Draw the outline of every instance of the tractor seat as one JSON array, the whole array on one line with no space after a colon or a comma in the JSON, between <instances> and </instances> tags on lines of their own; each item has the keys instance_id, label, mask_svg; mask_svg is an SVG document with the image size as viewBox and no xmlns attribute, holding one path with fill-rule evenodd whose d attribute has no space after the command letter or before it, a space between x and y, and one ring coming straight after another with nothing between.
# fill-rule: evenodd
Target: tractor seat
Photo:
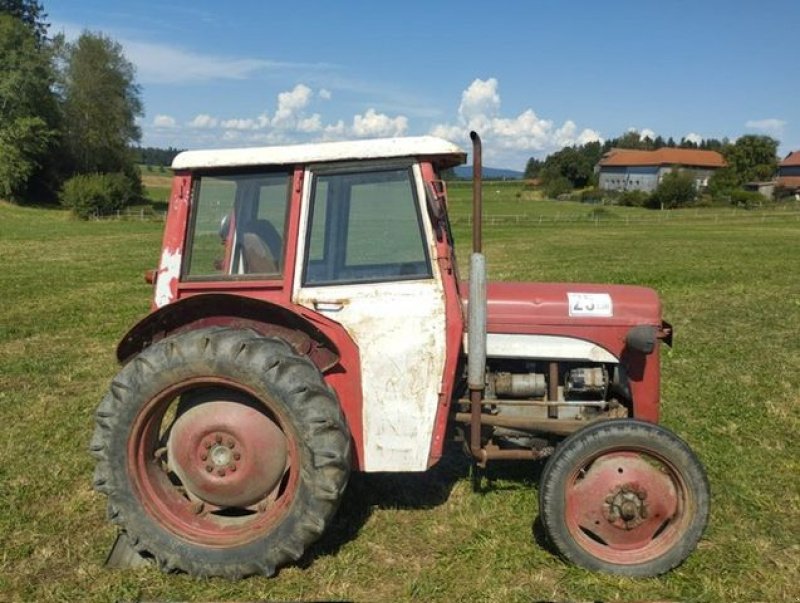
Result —
<instances>
[{"instance_id":1,"label":"tractor seat","mask_svg":"<svg viewBox=\"0 0 800 603\"><path fill-rule=\"evenodd\" d=\"M277 261L266 242L256 232L242 232L241 255L245 274L280 274Z\"/></svg>"}]
</instances>

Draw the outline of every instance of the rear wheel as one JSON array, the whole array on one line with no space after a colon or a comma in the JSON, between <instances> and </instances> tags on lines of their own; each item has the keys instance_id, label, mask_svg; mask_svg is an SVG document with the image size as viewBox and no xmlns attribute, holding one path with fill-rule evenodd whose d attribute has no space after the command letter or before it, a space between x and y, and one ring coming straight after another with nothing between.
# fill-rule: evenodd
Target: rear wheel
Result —
<instances>
[{"instance_id":1,"label":"rear wheel","mask_svg":"<svg viewBox=\"0 0 800 603\"><path fill-rule=\"evenodd\" d=\"M123 527L136 549L153 555L163 570L182 570L192 574L238 577L254 574L272 575L279 566L297 559L323 531L337 507L350 471L350 436L338 402L315 366L280 340L262 337L249 330L204 329L166 338L143 351L122 369L98 409L91 451L97 459L94 487L107 495L110 520Z\"/></svg>"},{"instance_id":2,"label":"rear wheel","mask_svg":"<svg viewBox=\"0 0 800 603\"><path fill-rule=\"evenodd\" d=\"M629 576L655 576L676 567L693 551L706 526L709 506L709 485L704 469L687 444L665 428L639 421L625 419L597 423L575 433L564 441L549 460L542 476L539 493L540 518L549 539L561 555L571 562L588 569Z\"/></svg>"}]
</instances>

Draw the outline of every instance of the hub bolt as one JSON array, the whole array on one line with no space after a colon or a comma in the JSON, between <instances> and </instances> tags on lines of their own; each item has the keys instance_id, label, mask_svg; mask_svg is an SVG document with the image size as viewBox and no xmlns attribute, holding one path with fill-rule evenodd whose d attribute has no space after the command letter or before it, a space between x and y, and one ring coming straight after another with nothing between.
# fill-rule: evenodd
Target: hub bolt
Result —
<instances>
[{"instance_id":1,"label":"hub bolt","mask_svg":"<svg viewBox=\"0 0 800 603\"><path fill-rule=\"evenodd\" d=\"M204 441L204 446L206 449L210 449L212 447L213 443L211 442L206 441L205 443Z\"/></svg>"},{"instance_id":2,"label":"hub bolt","mask_svg":"<svg viewBox=\"0 0 800 603\"><path fill-rule=\"evenodd\" d=\"M231 472L235 472L237 470L237 466L233 464L231 464L230 466L229 464L229 469Z\"/></svg>"},{"instance_id":3,"label":"hub bolt","mask_svg":"<svg viewBox=\"0 0 800 603\"><path fill-rule=\"evenodd\" d=\"M222 477L223 476L225 476L226 472L224 468L220 468L219 470L218 468L217 474Z\"/></svg>"},{"instance_id":4,"label":"hub bolt","mask_svg":"<svg viewBox=\"0 0 800 603\"><path fill-rule=\"evenodd\" d=\"M213 467L210 465L206 465L205 470L210 473L211 472L213 471Z\"/></svg>"},{"instance_id":5,"label":"hub bolt","mask_svg":"<svg viewBox=\"0 0 800 603\"><path fill-rule=\"evenodd\" d=\"M215 436L215 440L217 444L220 444L222 441L222 435L220 434L216 434Z\"/></svg>"},{"instance_id":6,"label":"hub bolt","mask_svg":"<svg viewBox=\"0 0 800 603\"><path fill-rule=\"evenodd\" d=\"M235 446L235 441L232 439L228 439L226 442L227 447L233 449Z\"/></svg>"},{"instance_id":7,"label":"hub bolt","mask_svg":"<svg viewBox=\"0 0 800 603\"><path fill-rule=\"evenodd\" d=\"M200 460L206 461L208 457L209 456L205 453L202 453L200 458L202 459Z\"/></svg>"},{"instance_id":8,"label":"hub bolt","mask_svg":"<svg viewBox=\"0 0 800 603\"><path fill-rule=\"evenodd\" d=\"M239 452L235 452L233 456L234 459L238 461L241 457L241 455Z\"/></svg>"}]
</instances>

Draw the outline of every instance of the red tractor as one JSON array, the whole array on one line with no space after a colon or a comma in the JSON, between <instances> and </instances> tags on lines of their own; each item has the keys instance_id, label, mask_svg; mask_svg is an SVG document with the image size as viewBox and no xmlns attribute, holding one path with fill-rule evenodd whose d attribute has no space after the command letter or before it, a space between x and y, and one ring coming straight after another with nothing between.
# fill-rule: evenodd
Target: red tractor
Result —
<instances>
[{"instance_id":1,"label":"red tractor","mask_svg":"<svg viewBox=\"0 0 800 603\"><path fill-rule=\"evenodd\" d=\"M695 547L708 520L709 490L705 471L686 443L659 425L659 342L672 342L656 292L642 287L592 284L487 283L481 247L481 149L479 136L472 132L474 159L473 253L468 284L459 279L441 172L466 161L465 152L448 142L431 136L230 150L189 151L177 155L159 268L151 275L155 285L154 310L126 334L116 350L122 368L98 408L91 450L97 461L93 487L107 495L109 516L137 551L150 553L164 570L181 570L198 576L268 574L296 559L327 529L352 472L423 472L439 461L447 435L461 434L478 467L496 459L540 459L549 456L539 487L540 521L554 548L568 560L586 568L631 576L653 576L679 565Z\"/></svg>"}]
</instances>

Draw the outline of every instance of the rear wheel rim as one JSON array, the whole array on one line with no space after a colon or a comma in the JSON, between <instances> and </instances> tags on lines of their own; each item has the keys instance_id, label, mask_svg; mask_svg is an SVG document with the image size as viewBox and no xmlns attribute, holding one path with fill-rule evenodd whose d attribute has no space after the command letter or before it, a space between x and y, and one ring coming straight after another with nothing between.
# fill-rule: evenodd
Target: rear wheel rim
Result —
<instances>
[{"instance_id":1,"label":"rear wheel rim","mask_svg":"<svg viewBox=\"0 0 800 603\"><path fill-rule=\"evenodd\" d=\"M270 397L261 395L241 384L220 377L200 377L178 382L154 396L143 405L135 420L128 439L128 471L135 493L146 511L159 525L179 538L194 544L226 548L239 546L255 540L274 529L286 515L296 495L300 465L298 437L282 406ZM182 406L185 400L210 388L221 393L210 400ZM271 456L269 448L277 445L280 449ZM271 464L272 468L264 472L263 467Z\"/></svg>"},{"instance_id":2,"label":"rear wheel rim","mask_svg":"<svg viewBox=\"0 0 800 603\"><path fill-rule=\"evenodd\" d=\"M607 451L586 458L568 477L565 488L565 516L567 528L574 541L588 553L603 562L621 565L635 565L650 562L666 554L683 540L690 524L695 502L682 474L669 460L651 450L643 449Z\"/></svg>"}]
</instances>

